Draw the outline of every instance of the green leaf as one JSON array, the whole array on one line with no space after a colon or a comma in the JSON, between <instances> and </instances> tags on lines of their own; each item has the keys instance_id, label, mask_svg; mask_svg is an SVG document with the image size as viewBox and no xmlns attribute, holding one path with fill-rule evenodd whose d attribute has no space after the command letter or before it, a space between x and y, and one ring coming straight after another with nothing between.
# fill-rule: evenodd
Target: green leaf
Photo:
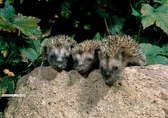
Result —
<instances>
[{"instance_id":1,"label":"green leaf","mask_svg":"<svg viewBox=\"0 0 168 118\"><path fill-rule=\"evenodd\" d=\"M15 84L13 80L11 78L7 79L9 80L8 83L8 88L9 94L15 93L14 92L15 88Z\"/></svg>"},{"instance_id":2,"label":"green leaf","mask_svg":"<svg viewBox=\"0 0 168 118\"><path fill-rule=\"evenodd\" d=\"M9 32L11 31L14 32L16 31L14 27L11 25L10 20L13 16L14 18L15 12L15 11L12 5L10 5L10 4L7 0L5 3L5 7L2 9L0 9L0 30L10 31Z\"/></svg>"},{"instance_id":3,"label":"green leaf","mask_svg":"<svg viewBox=\"0 0 168 118\"><path fill-rule=\"evenodd\" d=\"M25 41L30 44L28 45L33 48L39 56L40 52L40 41L38 40L30 39Z\"/></svg>"},{"instance_id":4,"label":"green leaf","mask_svg":"<svg viewBox=\"0 0 168 118\"><path fill-rule=\"evenodd\" d=\"M5 2L5 7L2 9L0 9L0 30L11 32L15 32L17 28L19 31L20 33L20 31L24 34L31 38L38 39L41 35L41 31L38 25L37 24L39 23L40 19L34 17L30 17L24 16L21 14L15 15L15 11L13 7L12 7L8 1Z\"/></svg>"},{"instance_id":5,"label":"green leaf","mask_svg":"<svg viewBox=\"0 0 168 118\"><path fill-rule=\"evenodd\" d=\"M61 8L64 9L69 9L71 7L72 3L72 2L65 1L61 4Z\"/></svg>"},{"instance_id":6,"label":"green leaf","mask_svg":"<svg viewBox=\"0 0 168 118\"><path fill-rule=\"evenodd\" d=\"M29 43L30 47L28 48L21 48L20 51L22 53L25 55L26 55L27 58L33 62L38 58L41 53L40 46L40 41L39 40L35 40L31 39L26 41Z\"/></svg>"},{"instance_id":7,"label":"green leaf","mask_svg":"<svg viewBox=\"0 0 168 118\"><path fill-rule=\"evenodd\" d=\"M168 19L167 21L168 17L168 4L164 4L159 7L156 9L155 9L148 4L142 4L142 6L141 10L142 16L141 20L144 30L147 26L148 27L154 24L155 23L157 24L155 25L159 27L168 34Z\"/></svg>"},{"instance_id":8,"label":"green leaf","mask_svg":"<svg viewBox=\"0 0 168 118\"><path fill-rule=\"evenodd\" d=\"M168 58L167 58L163 56L160 56L164 54L161 52L165 51L161 48L157 46L149 44L141 43L143 44L140 44L142 51L146 56L147 64L151 65L152 64L161 64L168 65Z\"/></svg>"},{"instance_id":9,"label":"green leaf","mask_svg":"<svg viewBox=\"0 0 168 118\"><path fill-rule=\"evenodd\" d=\"M8 88L8 80L6 76L4 79L3 77L3 82L1 84L1 89L3 95L7 90Z\"/></svg>"},{"instance_id":10,"label":"green leaf","mask_svg":"<svg viewBox=\"0 0 168 118\"><path fill-rule=\"evenodd\" d=\"M84 30L90 30L91 29L91 25L89 24L85 24L84 26Z\"/></svg>"},{"instance_id":11,"label":"green leaf","mask_svg":"<svg viewBox=\"0 0 168 118\"><path fill-rule=\"evenodd\" d=\"M0 118L2 118L3 112L0 112ZM1 94L0 93L0 95L1 95Z\"/></svg>"},{"instance_id":12,"label":"green leaf","mask_svg":"<svg viewBox=\"0 0 168 118\"><path fill-rule=\"evenodd\" d=\"M16 32L16 30L14 26L12 26L12 24L7 21L5 21L1 19L0 20L0 30L11 32Z\"/></svg>"},{"instance_id":13,"label":"green leaf","mask_svg":"<svg viewBox=\"0 0 168 118\"><path fill-rule=\"evenodd\" d=\"M133 15L136 17L140 17L141 15L137 10L132 7L132 6L131 4L132 14Z\"/></svg>"},{"instance_id":14,"label":"green leaf","mask_svg":"<svg viewBox=\"0 0 168 118\"><path fill-rule=\"evenodd\" d=\"M157 46L145 43L141 43L140 45L143 53L146 55L157 56L155 55L162 54L160 53L164 50L163 49Z\"/></svg>"},{"instance_id":15,"label":"green leaf","mask_svg":"<svg viewBox=\"0 0 168 118\"><path fill-rule=\"evenodd\" d=\"M100 17L104 17L108 19L110 19L110 15L104 10L106 9L102 9L100 6L96 5L94 7L95 11Z\"/></svg>"},{"instance_id":16,"label":"green leaf","mask_svg":"<svg viewBox=\"0 0 168 118\"><path fill-rule=\"evenodd\" d=\"M41 31L38 25L36 24L39 23L40 19L33 17L29 16L29 17L21 15L23 14L18 14L13 20L13 26L20 30L20 31L31 38L36 39L41 36Z\"/></svg>"},{"instance_id":17,"label":"green leaf","mask_svg":"<svg viewBox=\"0 0 168 118\"><path fill-rule=\"evenodd\" d=\"M139 40L139 42L144 43L149 43L150 41L150 39L146 37L140 37Z\"/></svg>"},{"instance_id":18,"label":"green leaf","mask_svg":"<svg viewBox=\"0 0 168 118\"><path fill-rule=\"evenodd\" d=\"M93 39L96 40L102 40L101 34L98 32L97 32L94 37Z\"/></svg>"},{"instance_id":19,"label":"green leaf","mask_svg":"<svg viewBox=\"0 0 168 118\"><path fill-rule=\"evenodd\" d=\"M146 27L150 27L149 26L154 24L156 18L156 14L153 13L154 9L153 7L152 7L148 4L142 4L142 6L141 10L142 16L141 20L144 30Z\"/></svg>"},{"instance_id":20,"label":"green leaf","mask_svg":"<svg viewBox=\"0 0 168 118\"><path fill-rule=\"evenodd\" d=\"M8 43L4 41L4 39L0 40L0 50L6 50L8 46Z\"/></svg>"},{"instance_id":21,"label":"green leaf","mask_svg":"<svg viewBox=\"0 0 168 118\"><path fill-rule=\"evenodd\" d=\"M68 19L70 16L72 12L70 12L72 11L68 9L71 7L72 3L67 1L64 1L61 5L61 15L63 18Z\"/></svg>"},{"instance_id":22,"label":"green leaf","mask_svg":"<svg viewBox=\"0 0 168 118\"><path fill-rule=\"evenodd\" d=\"M17 45L11 42L7 43L9 44L9 47L12 52L13 52L13 56L16 57L17 55L17 58L19 54L19 50Z\"/></svg>"},{"instance_id":23,"label":"green leaf","mask_svg":"<svg viewBox=\"0 0 168 118\"><path fill-rule=\"evenodd\" d=\"M24 48L20 49L21 53L24 53L29 60L33 62L38 58L38 54L36 52L33 48Z\"/></svg>"},{"instance_id":24,"label":"green leaf","mask_svg":"<svg viewBox=\"0 0 168 118\"><path fill-rule=\"evenodd\" d=\"M157 55L158 56L148 56L150 55L146 56L147 60L147 64L151 65L155 64L159 64L168 65L168 59L166 57Z\"/></svg>"},{"instance_id":25,"label":"green leaf","mask_svg":"<svg viewBox=\"0 0 168 118\"><path fill-rule=\"evenodd\" d=\"M113 17L112 15L112 20L110 20L110 25L108 27L112 35L113 34L123 34L123 33L122 29L125 21L125 18L118 18L115 14Z\"/></svg>"},{"instance_id":26,"label":"green leaf","mask_svg":"<svg viewBox=\"0 0 168 118\"><path fill-rule=\"evenodd\" d=\"M71 10L67 9L62 9L61 14L62 17L66 19L68 19L69 18L71 13L72 13Z\"/></svg>"},{"instance_id":27,"label":"green leaf","mask_svg":"<svg viewBox=\"0 0 168 118\"><path fill-rule=\"evenodd\" d=\"M2 9L0 9L0 18L1 18L5 21L9 21L10 17L11 18L15 15L15 11L12 5L10 5L10 3L6 0L5 3L5 7Z\"/></svg>"},{"instance_id":28,"label":"green leaf","mask_svg":"<svg viewBox=\"0 0 168 118\"><path fill-rule=\"evenodd\" d=\"M3 65L4 61L0 55L0 65Z\"/></svg>"},{"instance_id":29,"label":"green leaf","mask_svg":"<svg viewBox=\"0 0 168 118\"><path fill-rule=\"evenodd\" d=\"M6 93L8 90L9 93L13 93L15 88L15 84L13 80L11 79L13 78L5 77L4 76L2 83L1 84L1 88L2 94Z\"/></svg>"},{"instance_id":30,"label":"green leaf","mask_svg":"<svg viewBox=\"0 0 168 118\"><path fill-rule=\"evenodd\" d=\"M168 52L168 44L163 44L162 47L163 50L164 48L164 51Z\"/></svg>"},{"instance_id":31,"label":"green leaf","mask_svg":"<svg viewBox=\"0 0 168 118\"><path fill-rule=\"evenodd\" d=\"M162 4L168 4L168 0L152 0L155 2Z\"/></svg>"}]
</instances>

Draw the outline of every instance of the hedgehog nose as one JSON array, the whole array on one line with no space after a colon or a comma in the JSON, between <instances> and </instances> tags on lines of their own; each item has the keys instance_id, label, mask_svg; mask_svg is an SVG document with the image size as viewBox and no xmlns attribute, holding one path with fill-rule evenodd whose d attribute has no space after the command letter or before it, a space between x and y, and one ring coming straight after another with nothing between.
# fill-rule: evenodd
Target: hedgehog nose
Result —
<instances>
[{"instance_id":1,"label":"hedgehog nose","mask_svg":"<svg viewBox=\"0 0 168 118\"><path fill-rule=\"evenodd\" d=\"M63 61L63 60L60 56L59 59L58 57L56 61L59 63L62 63Z\"/></svg>"},{"instance_id":2,"label":"hedgehog nose","mask_svg":"<svg viewBox=\"0 0 168 118\"><path fill-rule=\"evenodd\" d=\"M105 73L105 77L108 78L111 76L111 72L110 71L106 71Z\"/></svg>"},{"instance_id":3,"label":"hedgehog nose","mask_svg":"<svg viewBox=\"0 0 168 118\"><path fill-rule=\"evenodd\" d=\"M60 65L57 66L58 69L62 69L62 66Z\"/></svg>"},{"instance_id":4,"label":"hedgehog nose","mask_svg":"<svg viewBox=\"0 0 168 118\"><path fill-rule=\"evenodd\" d=\"M82 68L78 68L78 72L82 72L84 70Z\"/></svg>"}]
</instances>

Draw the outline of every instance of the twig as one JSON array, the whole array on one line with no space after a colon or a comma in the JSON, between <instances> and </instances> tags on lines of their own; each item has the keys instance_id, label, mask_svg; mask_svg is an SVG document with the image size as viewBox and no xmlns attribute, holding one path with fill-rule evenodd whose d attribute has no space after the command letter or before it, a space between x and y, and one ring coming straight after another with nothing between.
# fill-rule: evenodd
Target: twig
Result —
<instances>
[{"instance_id":1,"label":"twig","mask_svg":"<svg viewBox=\"0 0 168 118\"><path fill-rule=\"evenodd\" d=\"M102 12L105 24L107 32L108 32L109 35L110 33L110 31L108 27L106 19L104 13L102 5L101 0L100 1L100 5Z\"/></svg>"},{"instance_id":2,"label":"twig","mask_svg":"<svg viewBox=\"0 0 168 118\"><path fill-rule=\"evenodd\" d=\"M164 33L164 31L163 31L158 41L158 43L159 43Z\"/></svg>"}]
</instances>

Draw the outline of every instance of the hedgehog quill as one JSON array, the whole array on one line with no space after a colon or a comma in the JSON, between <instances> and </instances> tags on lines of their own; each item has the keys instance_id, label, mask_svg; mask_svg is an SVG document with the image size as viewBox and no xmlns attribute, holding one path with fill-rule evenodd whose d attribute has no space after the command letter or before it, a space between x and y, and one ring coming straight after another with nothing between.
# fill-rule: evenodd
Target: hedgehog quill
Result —
<instances>
[{"instance_id":1,"label":"hedgehog quill","mask_svg":"<svg viewBox=\"0 0 168 118\"><path fill-rule=\"evenodd\" d=\"M66 35L57 35L49 38L48 39L42 47L42 58L46 64L48 66L52 66L55 70L59 71L66 70L72 66L67 64L71 64L73 62L70 62L71 54L71 49L77 44L75 40L72 38Z\"/></svg>"},{"instance_id":2,"label":"hedgehog quill","mask_svg":"<svg viewBox=\"0 0 168 118\"><path fill-rule=\"evenodd\" d=\"M99 68L105 82L108 86L111 86L120 76L126 66L142 66L146 65L146 58L144 54L142 52L137 42L129 36L125 35L109 35L103 39L101 45L100 44L100 49L99 56L100 64Z\"/></svg>"}]
</instances>

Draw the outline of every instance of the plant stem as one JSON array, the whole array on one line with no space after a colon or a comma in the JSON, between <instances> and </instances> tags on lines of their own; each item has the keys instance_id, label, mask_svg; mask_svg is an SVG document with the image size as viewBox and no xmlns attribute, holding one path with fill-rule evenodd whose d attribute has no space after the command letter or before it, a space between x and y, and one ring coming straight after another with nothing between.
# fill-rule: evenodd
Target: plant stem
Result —
<instances>
[{"instance_id":1,"label":"plant stem","mask_svg":"<svg viewBox=\"0 0 168 118\"><path fill-rule=\"evenodd\" d=\"M12 51L9 56L5 62L6 64L12 55L14 53L12 52L14 51Z\"/></svg>"},{"instance_id":2,"label":"plant stem","mask_svg":"<svg viewBox=\"0 0 168 118\"><path fill-rule=\"evenodd\" d=\"M162 38L162 37L164 33L164 31L163 31L158 41L158 44Z\"/></svg>"},{"instance_id":3,"label":"plant stem","mask_svg":"<svg viewBox=\"0 0 168 118\"><path fill-rule=\"evenodd\" d=\"M102 12L105 24L107 32L108 32L109 35L110 33L110 31L108 27L106 19L104 13L102 5L101 0L100 1L100 5Z\"/></svg>"},{"instance_id":4,"label":"plant stem","mask_svg":"<svg viewBox=\"0 0 168 118\"><path fill-rule=\"evenodd\" d=\"M137 39L139 43L140 38L141 28L141 23L139 26Z\"/></svg>"}]
</instances>

